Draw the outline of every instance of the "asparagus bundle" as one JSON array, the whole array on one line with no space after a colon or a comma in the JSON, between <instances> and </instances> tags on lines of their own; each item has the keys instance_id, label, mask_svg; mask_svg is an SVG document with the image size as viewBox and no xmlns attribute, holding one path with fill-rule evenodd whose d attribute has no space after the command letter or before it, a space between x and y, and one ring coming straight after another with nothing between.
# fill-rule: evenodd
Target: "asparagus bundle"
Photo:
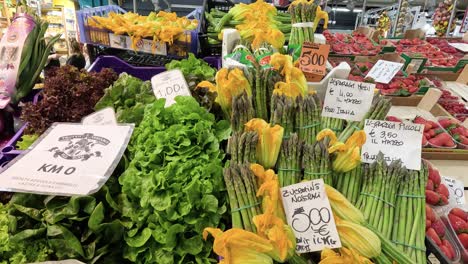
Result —
<instances>
[{"instance_id":1,"label":"asparagus bundle","mask_svg":"<svg viewBox=\"0 0 468 264\"><path fill-rule=\"evenodd\" d=\"M379 96L374 97L372 106L361 121L353 121L348 123L346 127L339 136L338 139L340 142L344 142L356 131L364 129L365 119L381 120L385 119L386 116L391 107L390 100Z\"/></svg>"},{"instance_id":2,"label":"asparagus bundle","mask_svg":"<svg viewBox=\"0 0 468 264\"><path fill-rule=\"evenodd\" d=\"M280 186L282 187L294 184L300 182L302 178L301 161L302 149L302 143L301 145L297 133L292 133L289 139L283 141L281 147L279 157L277 163L277 169Z\"/></svg>"},{"instance_id":3,"label":"asparagus bundle","mask_svg":"<svg viewBox=\"0 0 468 264\"><path fill-rule=\"evenodd\" d=\"M254 112L251 101L247 94L244 91L241 95L234 97L232 103L231 125L233 132L243 131L245 122L246 123L253 118Z\"/></svg>"},{"instance_id":4,"label":"asparagus bundle","mask_svg":"<svg viewBox=\"0 0 468 264\"><path fill-rule=\"evenodd\" d=\"M297 4L291 4L289 8L289 12L291 16L291 21L292 25L290 37L289 41L289 45L297 45L302 46L303 42L314 42L314 33L315 31L313 23L315 19L317 7L318 6L315 1L307 2L304 1Z\"/></svg>"},{"instance_id":5,"label":"asparagus bundle","mask_svg":"<svg viewBox=\"0 0 468 264\"><path fill-rule=\"evenodd\" d=\"M256 228L253 222L253 217L262 213L260 205L261 205L260 199L256 198L256 194L258 187L255 176L250 169L248 164L244 164L240 165L236 164L230 164L230 166L224 169L224 178L229 198L233 228L239 228L256 233Z\"/></svg>"},{"instance_id":6,"label":"asparagus bundle","mask_svg":"<svg viewBox=\"0 0 468 264\"><path fill-rule=\"evenodd\" d=\"M308 180L312 180L322 178L325 184L332 185L332 177L330 155L329 155L327 146L325 145L324 141L318 141L313 144L304 144L303 149L303 159L304 175L304 179Z\"/></svg>"},{"instance_id":7,"label":"asparagus bundle","mask_svg":"<svg viewBox=\"0 0 468 264\"><path fill-rule=\"evenodd\" d=\"M362 176L361 177L362 170L362 166L358 165L358 166L350 171L343 173L337 173L334 178L335 185L337 190L341 193L354 205L356 205L361 190Z\"/></svg>"},{"instance_id":8,"label":"asparagus bundle","mask_svg":"<svg viewBox=\"0 0 468 264\"><path fill-rule=\"evenodd\" d=\"M404 179L404 181L400 184L397 196L395 217L394 218L394 228L392 234L392 239L398 249L404 252L412 259L414 263L424 263L426 260L425 245L424 243L426 226L425 225L426 218L425 203L425 188L428 176L428 171L427 164L423 163L420 171L416 171L410 170L408 175Z\"/></svg>"},{"instance_id":9,"label":"asparagus bundle","mask_svg":"<svg viewBox=\"0 0 468 264\"><path fill-rule=\"evenodd\" d=\"M282 95L273 94L271 101L271 116L270 125L274 125L278 124L284 128L284 133L283 138L288 138L293 131L294 125L294 121L295 103L294 99L288 96Z\"/></svg>"},{"instance_id":10,"label":"asparagus bundle","mask_svg":"<svg viewBox=\"0 0 468 264\"><path fill-rule=\"evenodd\" d=\"M321 103L319 97L316 94L312 95L308 95L304 98L299 96L296 101L297 109L295 119L296 127L297 132L298 130L299 139L304 142L309 144L313 144L316 140L317 135L320 130L320 115Z\"/></svg>"},{"instance_id":11,"label":"asparagus bundle","mask_svg":"<svg viewBox=\"0 0 468 264\"><path fill-rule=\"evenodd\" d=\"M364 164L364 174L362 190L358 200L358 206L366 218L368 223L373 226L386 238L391 238L397 193L398 185L403 177L407 174L407 170L401 166L402 164L400 160L394 161L389 165L384 161L383 153L379 153L377 159L373 164Z\"/></svg>"},{"instance_id":12,"label":"asparagus bundle","mask_svg":"<svg viewBox=\"0 0 468 264\"><path fill-rule=\"evenodd\" d=\"M251 131L249 132L238 132L233 134L229 140L228 147L228 152L231 156L231 162L240 164L245 163L256 163L256 148L258 141L258 137L257 132Z\"/></svg>"},{"instance_id":13,"label":"asparagus bundle","mask_svg":"<svg viewBox=\"0 0 468 264\"><path fill-rule=\"evenodd\" d=\"M342 130L343 132L344 121L343 119L328 117L321 117L321 129L327 129L327 128L332 130L337 134L339 134Z\"/></svg>"},{"instance_id":14,"label":"asparagus bundle","mask_svg":"<svg viewBox=\"0 0 468 264\"><path fill-rule=\"evenodd\" d=\"M264 69L258 65L254 65L256 66L248 69L247 79L248 78L252 88L252 99L254 111L254 117L261 118L265 120L269 120L270 112L271 98L273 93L274 87L276 82L281 81L282 78L278 72L270 68Z\"/></svg>"}]
</instances>

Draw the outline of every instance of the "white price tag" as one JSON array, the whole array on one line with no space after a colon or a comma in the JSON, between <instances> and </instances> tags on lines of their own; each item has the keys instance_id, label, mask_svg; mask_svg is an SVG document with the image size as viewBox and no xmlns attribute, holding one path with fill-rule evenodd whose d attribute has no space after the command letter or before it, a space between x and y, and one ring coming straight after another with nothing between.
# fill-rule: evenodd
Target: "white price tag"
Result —
<instances>
[{"instance_id":1,"label":"white price tag","mask_svg":"<svg viewBox=\"0 0 468 264\"><path fill-rule=\"evenodd\" d=\"M448 44L455 48L461 51L466 53L467 51L468 53L468 44L464 43L450 43Z\"/></svg>"},{"instance_id":2,"label":"white price tag","mask_svg":"<svg viewBox=\"0 0 468 264\"><path fill-rule=\"evenodd\" d=\"M97 192L111 175L121 158L130 139L134 127L132 124L111 126L74 124L70 123L54 123L33 145L27 153L21 155L7 165L0 174L0 189L4 191L22 192L68 196L75 195L87 195Z\"/></svg>"},{"instance_id":3,"label":"white price tag","mask_svg":"<svg viewBox=\"0 0 468 264\"><path fill-rule=\"evenodd\" d=\"M353 121L361 121L371 106L374 93L375 84L359 82L341 79L330 78L325 98L322 112L322 116L329 117L338 118Z\"/></svg>"},{"instance_id":4,"label":"white price tag","mask_svg":"<svg viewBox=\"0 0 468 264\"><path fill-rule=\"evenodd\" d=\"M449 205L464 205L466 202L464 194L464 185L461 181L451 178L443 176L443 181L444 179L445 184L448 188L449 192Z\"/></svg>"},{"instance_id":5,"label":"white price tag","mask_svg":"<svg viewBox=\"0 0 468 264\"><path fill-rule=\"evenodd\" d=\"M117 121L115 115L114 109L111 107L107 107L105 108L100 110L87 116L82 119L82 124L85 125L117 125Z\"/></svg>"},{"instance_id":6,"label":"white price tag","mask_svg":"<svg viewBox=\"0 0 468 264\"><path fill-rule=\"evenodd\" d=\"M341 242L336 227L329 201L325 191L323 179L320 179L311 181L299 183L281 188L282 200L288 223L292 228L295 234L296 240L296 252L301 253L320 251L326 248L341 248Z\"/></svg>"},{"instance_id":7,"label":"white price tag","mask_svg":"<svg viewBox=\"0 0 468 264\"><path fill-rule=\"evenodd\" d=\"M366 134L366 141L362 148L361 158L363 162L369 163L373 163L376 159L379 152L384 153L384 159L389 162L400 159L407 168L413 170L420 170L421 162L421 143L423 134L424 126L420 124L392 122L366 119L365 122L364 130Z\"/></svg>"},{"instance_id":8,"label":"white price tag","mask_svg":"<svg viewBox=\"0 0 468 264\"><path fill-rule=\"evenodd\" d=\"M165 98L166 100L165 106L167 107L175 103L175 97L180 95L181 96L191 96L191 94L186 81L181 71L177 69L161 73L152 77L151 81L154 94L158 98Z\"/></svg>"},{"instance_id":9,"label":"white price tag","mask_svg":"<svg viewBox=\"0 0 468 264\"><path fill-rule=\"evenodd\" d=\"M367 78L369 77L375 80L375 82L383 83L388 84L394 77L403 66L404 65L403 63L399 63L388 61L382 60L378 60L377 62L368 73L366 77Z\"/></svg>"}]
</instances>

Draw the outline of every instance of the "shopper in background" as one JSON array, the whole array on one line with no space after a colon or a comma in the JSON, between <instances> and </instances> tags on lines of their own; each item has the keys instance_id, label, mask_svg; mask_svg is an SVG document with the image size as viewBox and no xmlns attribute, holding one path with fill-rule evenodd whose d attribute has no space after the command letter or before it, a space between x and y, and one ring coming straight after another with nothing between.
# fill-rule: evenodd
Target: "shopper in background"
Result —
<instances>
[{"instance_id":1,"label":"shopper in background","mask_svg":"<svg viewBox=\"0 0 468 264\"><path fill-rule=\"evenodd\" d=\"M67 65L71 65L81 70L81 69L85 68L86 65L86 61L84 56L81 51L80 45L75 39L71 39L70 41L71 55L68 59L66 63Z\"/></svg>"}]
</instances>

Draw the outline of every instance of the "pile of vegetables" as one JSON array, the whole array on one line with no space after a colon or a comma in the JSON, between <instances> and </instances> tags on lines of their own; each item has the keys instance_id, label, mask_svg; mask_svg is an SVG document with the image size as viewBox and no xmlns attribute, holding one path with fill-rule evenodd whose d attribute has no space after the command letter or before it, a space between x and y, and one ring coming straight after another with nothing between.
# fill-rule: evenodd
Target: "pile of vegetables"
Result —
<instances>
[{"instance_id":1,"label":"pile of vegetables","mask_svg":"<svg viewBox=\"0 0 468 264\"><path fill-rule=\"evenodd\" d=\"M101 98L104 94L104 89L110 86L117 79L117 75L111 69L104 69L98 73L90 73L84 70L79 70L71 66L65 66L51 72L45 81L41 100L35 104L31 102L25 104L22 109L21 120L28 123L28 125L25 131L25 135L40 135L55 122L80 122L83 117L92 113L95 105Z\"/></svg>"},{"instance_id":2,"label":"pile of vegetables","mask_svg":"<svg viewBox=\"0 0 468 264\"><path fill-rule=\"evenodd\" d=\"M136 263L208 263L211 258L211 244L203 242L202 232L205 227L222 227L221 218L226 210L225 189L222 177L222 159L224 155L220 147L220 141L226 138L230 131L228 123L224 121L216 122L214 116L198 105L193 97L178 97L172 106L164 109L165 101L161 99L146 107L142 122L135 130L128 148L130 163L124 173L120 176L119 181L122 186L123 216L129 220L125 233L124 258Z\"/></svg>"},{"instance_id":3,"label":"pile of vegetables","mask_svg":"<svg viewBox=\"0 0 468 264\"><path fill-rule=\"evenodd\" d=\"M289 41L289 46L297 45L301 47L303 42L314 42L314 34L320 20L324 19L324 28L327 28L328 24L328 13L321 10L321 8L316 1L302 0L296 0L291 3L288 10L291 16L291 20L292 26L291 33Z\"/></svg>"},{"instance_id":4,"label":"pile of vegetables","mask_svg":"<svg viewBox=\"0 0 468 264\"><path fill-rule=\"evenodd\" d=\"M168 13L160 10L158 13L151 12L148 16L143 16L130 12L123 14L118 14L113 12L109 13L108 17L94 16L90 17L87 22L89 26L108 30L118 35L129 35L132 40L132 48L137 51L137 43L144 38L149 38L153 40L152 50L155 52L157 43L160 42L171 44L175 41L191 42L190 35L186 35L185 31L197 29L198 24L198 20L190 20L185 17L177 17L176 13Z\"/></svg>"}]
</instances>

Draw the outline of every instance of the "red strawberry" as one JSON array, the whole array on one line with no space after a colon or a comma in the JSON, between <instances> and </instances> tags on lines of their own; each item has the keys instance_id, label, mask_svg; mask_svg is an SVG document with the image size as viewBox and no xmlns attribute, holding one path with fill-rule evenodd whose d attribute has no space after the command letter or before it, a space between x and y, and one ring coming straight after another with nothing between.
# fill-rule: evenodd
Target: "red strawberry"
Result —
<instances>
[{"instance_id":1,"label":"red strawberry","mask_svg":"<svg viewBox=\"0 0 468 264\"><path fill-rule=\"evenodd\" d=\"M429 228L426 232L426 235L435 243L436 243L439 247L442 243L439 237L433 228Z\"/></svg>"},{"instance_id":2,"label":"red strawberry","mask_svg":"<svg viewBox=\"0 0 468 264\"><path fill-rule=\"evenodd\" d=\"M457 235L458 237L458 238L465 249L468 249L468 234L464 233L462 233Z\"/></svg>"},{"instance_id":3,"label":"red strawberry","mask_svg":"<svg viewBox=\"0 0 468 264\"><path fill-rule=\"evenodd\" d=\"M441 199L441 196L437 193L433 191L427 190L425 190L426 200L427 203L431 205L438 205Z\"/></svg>"},{"instance_id":4,"label":"red strawberry","mask_svg":"<svg viewBox=\"0 0 468 264\"><path fill-rule=\"evenodd\" d=\"M448 216L450 224L454 229L457 234L464 233L468 233L468 226L466 222L464 220L457 216L453 214L449 214Z\"/></svg>"},{"instance_id":5,"label":"red strawberry","mask_svg":"<svg viewBox=\"0 0 468 264\"><path fill-rule=\"evenodd\" d=\"M426 190L429 190L434 191L434 184L432 180L430 179L428 179L426 186Z\"/></svg>"},{"instance_id":6,"label":"red strawberry","mask_svg":"<svg viewBox=\"0 0 468 264\"><path fill-rule=\"evenodd\" d=\"M455 257L455 251L453 247L448 240L446 240L446 239L442 241L443 246L447 247L448 250L450 254L450 259L454 259Z\"/></svg>"},{"instance_id":7,"label":"red strawberry","mask_svg":"<svg viewBox=\"0 0 468 264\"><path fill-rule=\"evenodd\" d=\"M442 245L440 246L439 247L440 251L448 258L451 260L452 260L453 256L451 256L451 253L446 246Z\"/></svg>"},{"instance_id":8,"label":"red strawberry","mask_svg":"<svg viewBox=\"0 0 468 264\"><path fill-rule=\"evenodd\" d=\"M425 227L426 230L431 227L432 222L430 220L426 219L426 229Z\"/></svg>"},{"instance_id":9,"label":"red strawberry","mask_svg":"<svg viewBox=\"0 0 468 264\"><path fill-rule=\"evenodd\" d=\"M449 196L449 192L445 184L440 184L436 189L435 191L441 195L444 196L448 198Z\"/></svg>"},{"instance_id":10,"label":"red strawberry","mask_svg":"<svg viewBox=\"0 0 468 264\"><path fill-rule=\"evenodd\" d=\"M437 169L430 166L429 169L429 180L430 178L433 182L435 187L437 187L441 182L441 178L438 170Z\"/></svg>"},{"instance_id":11,"label":"red strawberry","mask_svg":"<svg viewBox=\"0 0 468 264\"><path fill-rule=\"evenodd\" d=\"M443 238L445 235L445 227L441 219L434 221L431 226L435 231L439 237Z\"/></svg>"},{"instance_id":12,"label":"red strawberry","mask_svg":"<svg viewBox=\"0 0 468 264\"><path fill-rule=\"evenodd\" d=\"M427 120L420 116L416 116L413 121L413 123L417 124L421 124L425 125L427 122Z\"/></svg>"},{"instance_id":13,"label":"red strawberry","mask_svg":"<svg viewBox=\"0 0 468 264\"><path fill-rule=\"evenodd\" d=\"M459 217L467 222L468 222L468 212L466 212L463 210L459 208L453 208L450 212L450 214L453 214Z\"/></svg>"},{"instance_id":14,"label":"red strawberry","mask_svg":"<svg viewBox=\"0 0 468 264\"><path fill-rule=\"evenodd\" d=\"M436 204L441 206L443 205L447 205L448 203L448 197L444 196L441 195L440 198L440 200L438 204Z\"/></svg>"},{"instance_id":15,"label":"red strawberry","mask_svg":"<svg viewBox=\"0 0 468 264\"><path fill-rule=\"evenodd\" d=\"M434 212L432 208L428 205L426 203L426 219L427 219L432 222L435 222L436 221L436 217Z\"/></svg>"},{"instance_id":16,"label":"red strawberry","mask_svg":"<svg viewBox=\"0 0 468 264\"><path fill-rule=\"evenodd\" d=\"M426 137L424 135L422 138L422 146L426 146L428 143L428 141Z\"/></svg>"},{"instance_id":17,"label":"red strawberry","mask_svg":"<svg viewBox=\"0 0 468 264\"><path fill-rule=\"evenodd\" d=\"M387 121L398 122L402 122L402 120L394 116L387 116L386 119Z\"/></svg>"}]
</instances>

